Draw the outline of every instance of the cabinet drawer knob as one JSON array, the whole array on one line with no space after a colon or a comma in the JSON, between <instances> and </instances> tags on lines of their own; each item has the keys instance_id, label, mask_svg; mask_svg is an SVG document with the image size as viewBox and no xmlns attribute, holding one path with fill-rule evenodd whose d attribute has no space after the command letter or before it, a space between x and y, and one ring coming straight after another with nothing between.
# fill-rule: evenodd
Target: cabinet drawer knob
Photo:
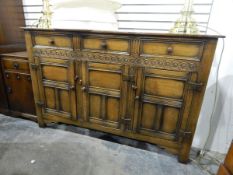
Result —
<instances>
[{"instance_id":1,"label":"cabinet drawer knob","mask_svg":"<svg viewBox=\"0 0 233 175\"><path fill-rule=\"evenodd\" d=\"M29 81L31 81L31 77L30 76L26 79Z\"/></svg>"},{"instance_id":2,"label":"cabinet drawer knob","mask_svg":"<svg viewBox=\"0 0 233 175\"><path fill-rule=\"evenodd\" d=\"M101 43L101 49L106 50L107 49L107 45L106 41L103 40Z\"/></svg>"},{"instance_id":3,"label":"cabinet drawer knob","mask_svg":"<svg viewBox=\"0 0 233 175\"><path fill-rule=\"evenodd\" d=\"M14 63L13 66L15 69L19 69L19 64L18 63Z\"/></svg>"},{"instance_id":4,"label":"cabinet drawer knob","mask_svg":"<svg viewBox=\"0 0 233 175\"><path fill-rule=\"evenodd\" d=\"M55 41L56 40L52 39L50 41L49 39L49 43L52 45L55 45Z\"/></svg>"},{"instance_id":5,"label":"cabinet drawer knob","mask_svg":"<svg viewBox=\"0 0 233 175\"><path fill-rule=\"evenodd\" d=\"M167 52L170 56L173 52L173 47L171 46L170 45L167 49Z\"/></svg>"}]
</instances>

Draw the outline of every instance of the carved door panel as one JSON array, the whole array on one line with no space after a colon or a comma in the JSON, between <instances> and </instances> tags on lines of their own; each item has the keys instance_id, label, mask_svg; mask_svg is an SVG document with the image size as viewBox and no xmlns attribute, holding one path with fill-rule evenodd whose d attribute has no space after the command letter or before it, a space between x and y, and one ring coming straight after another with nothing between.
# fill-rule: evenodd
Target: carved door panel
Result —
<instances>
[{"instance_id":1,"label":"carved door panel","mask_svg":"<svg viewBox=\"0 0 233 175\"><path fill-rule=\"evenodd\" d=\"M189 110L192 101L193 89L199 85L191 82L195 82L196 76L195 74L184 72L171 71L155 69L145 68L140 68L137 72L136 81L136 85L138 88L135 95L134 122L134 129L135 131L145 135L151 136L155 135L162 138L170 140L175 140L179 139L180 134L185 134L185 127L188 120Z\"/></svg>"},{"instance_id":2,"label":"carved door panel","mask_svg":"<svg viewBox=\"0 0 233 175\"><path fill-rule=\"evenodd\" d=\"M40 95L40 99L37 103L41 108L44 116L48 115L52 116L56 116L74 119L76 119L76 96L75 89L74 64L74 60L67 60L51 58L36 58L36 65L31 65L37 67L39 91Z\"/></svg>"},{"instance_id":3,"label":"carved door panel","mask_svg":"<svg viewBox=\"0 0 233 175\"><path fill-rule=\"evenodd\" d=\"M127 96L128 84L126 80L128 76L128 67L120 65L112 64L108 64L94 63L88 62L82 64L82 83L81 88L83 96L83 109L82 113L85 120L90 123L103 126L117 129L124 128L129 124L131 118L127 114L126 108L127 100Z\"/></svg>"}]
</instances>

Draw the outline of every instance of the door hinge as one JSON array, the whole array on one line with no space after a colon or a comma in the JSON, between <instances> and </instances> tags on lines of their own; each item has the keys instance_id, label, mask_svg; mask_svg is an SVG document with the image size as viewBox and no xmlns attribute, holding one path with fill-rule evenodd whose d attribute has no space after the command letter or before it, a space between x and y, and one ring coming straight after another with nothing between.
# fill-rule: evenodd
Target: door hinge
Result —
<instances>
[{"instance_id":1,"label":"door hinge","mask_svg":"<svg viewBox=\"0 0 233 175\"><path fill-rule=\"evenodd\" d=\"M37 101L36 104L40 107L44 107L44 103L40 101Z\"/></svg>"},{"instance_id":2,"label":"door hinge","mask_svg":"<svg viewBox=\"0 0 233 175\"><path fill-rule=\"evenodd\" d=\"M37 70L38 69L38 65L33 63L30 64L30 65L33 70Z\"/></svg>"},{"instance_id":3,"label":"door hinge","mask_svg":"<svg viewBox=\"0 0 233 175\"><path fill-rule=\"evenodd\" d=\"M179 136L183 138L191 138L192 136L192 132L188 131L180 131Z\"/></svg>"},{"instance_id":4,"label":"door hinge","mask_svg":"<svg viewBox=\"0 0 233 175\"><path fill-rule=\"evenodd\" d=\"M121 118L121 123L126 124L126 125L130 123L131 121L131 119L129 118Z\"/></svg>"},{"instance_id":5,"label":"door hinge","mask_svg":"<svg viewBox=\"0 0 233 175\"><path fill-rule=\"evenodd\" d=\"M199 93L202 89L203 85L203 83L199 82L188 82L189 86L189 89L196 90L194 91L199 91Z\"/></svg>"}]
</instances>

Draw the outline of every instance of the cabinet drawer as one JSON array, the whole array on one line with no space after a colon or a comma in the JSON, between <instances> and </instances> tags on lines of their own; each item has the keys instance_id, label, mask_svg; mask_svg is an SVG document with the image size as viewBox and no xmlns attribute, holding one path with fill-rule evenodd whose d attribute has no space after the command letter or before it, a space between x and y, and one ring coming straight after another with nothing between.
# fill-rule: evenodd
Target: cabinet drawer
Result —
<instances>
[{"instance_id":1,"label":"cabinet drawer","mask_svg":"<svg viewBox=\"0 0 233 175\"><path fill-rule=\"evenodd\" d=\"M92 51L97 52L111 52L123 54L129 54L130 47L130 43L129 39L119 38L103 38L92 36L85 36L84 38L83 36L82 44L81 48L84 50Z\"/></svg>"},{"instance_id":2,"label":"cabinet drawer","mask_svg":"<svg viewBox=\"0 0 233 175\"><path fill-rule=\"evenodd\" d=\"M56 34L53 35L49 34L51 35L43 34L35 34L34 37L34 45L37 46L45 46L54 47L69 48L73 49L73 45L72 42L73 38L72 35L68 35Z\"/></svg>"},{"instance_id":3,"label":"cabinet drawer","mask_svg":"<svg viewBox=\"0 0 233 175\"><path fill-rule=\"evenodd\" d=\"M4 70L15 70L17 73L17 71L22 72L28 73L30 72L29 67L28 61L24 60L22 60L15 58L16 59L12 58L3 58L2 62Z\"/></svg>"},{"instance_id":4,"label":"cabinet drawer","mask_svg":"<svg viewBox=\"0 0 233 175\"><path fill-rule=\"evenodd\" d=\"M188 41L171 41L159 39L157 40L141 40L140 53L140 55L147 56L160 56L164 57L164 56L172 58L182 59L193 60L199 61L201 59L204 47L205 42L203 41L196 41L192 40Z\"/></svg>"}]
</instances>

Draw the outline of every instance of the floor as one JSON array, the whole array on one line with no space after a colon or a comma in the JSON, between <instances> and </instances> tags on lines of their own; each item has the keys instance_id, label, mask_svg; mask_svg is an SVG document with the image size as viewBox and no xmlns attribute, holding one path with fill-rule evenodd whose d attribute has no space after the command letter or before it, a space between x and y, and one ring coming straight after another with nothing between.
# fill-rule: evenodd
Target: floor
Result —
<instances>
[{"instance_id":1,"label":"floor","mask_svg":"<svg viewBox=\"0 0 233 175\"><path fill-rule=\"evenodd\" d=\"M21 119L5 116L0 114L0 175L172 175L204 175L215 174L218 168L218 160L214 161L208 158L208 154L199 161L195 157L196 152L192 150L191 157L192 161L188 165L181 164L177 162L176 156L170 154L154 145L142 142L138 142L130 139L109 135L103 133L66 125L51 125L46 128L39 128L37 124L33 122Z\"/></svg>"}]
</instances>

